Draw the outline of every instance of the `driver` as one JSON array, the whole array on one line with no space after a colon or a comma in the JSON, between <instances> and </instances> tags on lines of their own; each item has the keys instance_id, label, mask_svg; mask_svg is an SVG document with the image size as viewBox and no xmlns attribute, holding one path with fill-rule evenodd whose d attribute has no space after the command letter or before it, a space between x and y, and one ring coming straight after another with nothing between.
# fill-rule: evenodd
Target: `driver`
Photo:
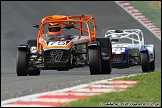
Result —
<instances>
[{"instance_id":1,"label":"driver","mask_svg":"<svg viewBox=\"0 0 162 108\"><path fill-rule=\"evenodd\" d=\"M62 29L61 24L57 23L49 23L48 27L48 31L47 34L44 34L46 35L41 37L45 39L46 37L46 40L67 40L72 39L72 35L68 35L62 34Z\"/></svg>"},{"instance_id":2,"label":"driver","mask_svg":"<svg viewBox=\"0 0 162 108\"><path fill-rule=\"evenodd\" d=\"M62 31L61 25L58 23L50 23L48 26L48 34L50 34L56 36L60 36Z\"/></svg>"},{"instance_id":3,"label":"driver","mask_svg":"<svg viewBox=\"0 0 162 108\"><path fill-rule=\"evenodd\" d=\"M119 36L114 34L112 34L112 36L110 38L112 43L116 43L119 42Z\"/></svg>"}]
</instances>

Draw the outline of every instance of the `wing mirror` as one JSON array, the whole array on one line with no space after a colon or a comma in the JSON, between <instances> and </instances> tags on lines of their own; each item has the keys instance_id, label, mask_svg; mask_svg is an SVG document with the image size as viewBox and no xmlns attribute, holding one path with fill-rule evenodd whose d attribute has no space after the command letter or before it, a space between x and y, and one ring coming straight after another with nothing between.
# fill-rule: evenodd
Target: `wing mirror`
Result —
<instances>
[{"instance_id":1,"label":"wing mirror","mask_svg":"<svg viewBox=\"0 0 162 108\"><path fill-rule=\"evenodd\" d=\"M38 29L39 27L39 25L35 24L32 26Z\"/></svg>"}]
</instances>

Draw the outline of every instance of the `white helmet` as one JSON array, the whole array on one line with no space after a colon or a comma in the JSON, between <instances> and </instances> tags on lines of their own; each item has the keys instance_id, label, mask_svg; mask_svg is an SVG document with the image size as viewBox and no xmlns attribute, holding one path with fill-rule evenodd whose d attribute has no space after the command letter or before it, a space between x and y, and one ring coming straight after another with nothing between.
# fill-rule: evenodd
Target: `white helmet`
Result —
<instances>
[{"instance_id":1,"label":"white helmet","mask_svg":"<svg viewBox=\"0 0 162 108\"><path fill-rule=\"evenodd\" d=\"M119 42L119 36L116 34L112 34L110 38L111 42Z\"/></svg>"}]
</instances>

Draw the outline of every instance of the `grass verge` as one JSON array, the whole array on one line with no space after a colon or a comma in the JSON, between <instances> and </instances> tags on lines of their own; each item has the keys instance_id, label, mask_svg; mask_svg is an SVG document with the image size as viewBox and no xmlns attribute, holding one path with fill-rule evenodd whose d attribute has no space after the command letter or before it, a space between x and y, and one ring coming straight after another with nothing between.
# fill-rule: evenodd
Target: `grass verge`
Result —
<instances>
[{"instance_id":1,"label":"grass verge","mask_svg":"<svg viewBox=\"0 0 162 108\"><path fill-rule=\"evenodd\" d=\"M152 3L147 1L126 1L129 3L135 8L138 10L145 16L150 20L159 28L161 28L161 9L156 6Z\"/></svg>"},{"instance_id":2,"label":"grass verge","mask_svg":"<svg viewBox=\"0 0 162 108\"><path fill-rule=\"evenodd\" d=\"M113 107L114 106L133 106L131 105L138 106L149 106L154 107L154 106L158 107L161 106L161 71L154 71L156 72L144 73L140 75L129 77L122 78L120 79L129 80L139 80L139 82L132 87L128 87L125 91L117 92L113 92L107 93L100 95L96 95L89 97L91 98L84 99L80 99L76 101L74 101L68 104L66 107L78 107L76 106L85 107L94 107L109 106ZM120 105L121 104L123 105Z\"/></svg>"}]
</instances>

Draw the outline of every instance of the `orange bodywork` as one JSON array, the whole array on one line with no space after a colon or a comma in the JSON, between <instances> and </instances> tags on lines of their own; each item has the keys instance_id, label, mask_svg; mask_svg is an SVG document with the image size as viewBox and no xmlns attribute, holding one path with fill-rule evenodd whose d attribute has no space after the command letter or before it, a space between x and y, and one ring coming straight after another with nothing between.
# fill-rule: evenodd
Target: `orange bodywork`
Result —
<instances>
[{"instance_id":1,"label":"orange bodywork","mask_svg":"<svg viewBox=\"0 0 162 108\"><path fill-rule=\"evenodd\" d=\"M70 47L74 42L80 41L84 41L91 42L96 41L96 23L94 18L90 15L77 15L71 16L57 15L53 15L51 16L47 16L41 20L41 24L39 30L37 38L38 42L37 40L37 47L36 49L39 53L40 52L42 48L42 44L43 45L45 49L52 48L66 48L66 49ZM53 23L51 22L56 23L60 23L64 25L66 25L65 21L66 22L70 22L74 24L78 24L81 26L77 27L74 27L74 29L76 29L80 31L79 37L78 40L74 40L70 42L67 46L47 46L44 40L40 38L44 33L44 25L49 23ZM83 36L83 31L84 32L88 33L88 37L86 38L81 38L82 34ZM82 27L83 23L86 24L86 29ZM89 22L92 21L93 25L94 26L90 26Z\"/></svg>"}]
</instances>

